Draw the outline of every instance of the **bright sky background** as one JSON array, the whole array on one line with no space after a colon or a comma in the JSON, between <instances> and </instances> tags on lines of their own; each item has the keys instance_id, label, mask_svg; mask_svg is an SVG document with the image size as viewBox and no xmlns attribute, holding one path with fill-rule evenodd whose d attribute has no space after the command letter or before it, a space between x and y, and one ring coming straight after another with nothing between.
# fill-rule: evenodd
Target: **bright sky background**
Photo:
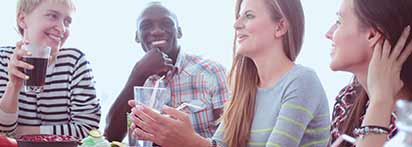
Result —
<instances>
[{"instance_id":1,"label":"bright sky background","mask_svg":"<svg viewBox=\"0 0 412 147\"><path fill-rule=\"evenodd\" d=\"M136 28L136 19L144 4L151 0L76 0L77 11L73 17L73 23L71 27L71 35L66 43L64 47L73 47L78 48L85 52L87 57L91 63L97 84L97 90L98 96L101 100L103 111L101 122L101 130L104 126L106 113L111 104L120 92L126 81L133 66L144 54L139 44L134 42L134 35ZM183 31L183 37L180 41L183 50L191 54L200 55L223 64L229 71L232 60L233 24L234 20L234 0L159 0L165 2L177 15ZM329 69L331 42L323 36L336 19L336 13L340 4L341 0L329 0L316 2L311 0L301 0L305 11L306 27L304 46L301 53L298 58L297 63L314 69L317 73L326 91L331 109L335 98L340 89L349 82L352 74L339 72L333 72ZM16 30L15 16L16 0L0 0L0 20L0 46L14 45L19 39Z\"/></svg>"}]
</instances>

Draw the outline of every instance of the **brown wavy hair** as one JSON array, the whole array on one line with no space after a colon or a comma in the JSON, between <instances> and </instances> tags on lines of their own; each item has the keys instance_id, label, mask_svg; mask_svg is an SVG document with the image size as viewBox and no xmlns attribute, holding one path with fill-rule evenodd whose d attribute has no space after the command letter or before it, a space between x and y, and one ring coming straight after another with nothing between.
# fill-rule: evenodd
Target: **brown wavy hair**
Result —
<instances>
[{"instance_id":1,"label":"brown wavy hair","mask_svg":"<svg viewBox=\"0 0 412 147\"><path fill-rule=\"evenodd\" d=\"M235 42L234 44L234 59L229 76L229 84L232 92L233 92L231 100L227 104L222 118L224 127L224 142L230 147L246 147L249 140L252 123L255 111L255 107L257 87L260 81L259 80L257 69L252 59L235 53ZM288 21L289 26L287 34L283 38L284 49L285 53L290 60L294 62L300 51L303 42L304 30L304 16L302 7L299 0L264 0L273 20L277 21L284 18ZM242 0L237 0L235 10L236 18L238 20L241 3L242 5Z\"/></svg>"},{"instance_id":2,"label":"brown wavy hair","mask_svg":"<svg viewBox=\"0 0 412 147\"><path fill-rule=\"evenodd\" d=\"M391 45L394 46L399 38L405 27L412 24L412 13L410 10L412 7L412 1L410 0L353 0L355 14L360 22L359 25L360 28L369 28L371 27L377 30L387 39L388 39ZM360 118L366 111L365 107L368 100L368 96L365 90L361 85L356 88L357 93L354 104L353 108L350 113L347 120L343 124L342 132L349 135L353 136L353 131L356 127L360 127L361 123ZM401 79L404 83L404 87L407 91L411 91L412 85L412 56L409 56L405 62L402 67L401 74ZM348 147L353 146L350 144L345 142L342 146ZM408 39L409 43L411 39L411 34Z\"/></svg>"}]
</instances>

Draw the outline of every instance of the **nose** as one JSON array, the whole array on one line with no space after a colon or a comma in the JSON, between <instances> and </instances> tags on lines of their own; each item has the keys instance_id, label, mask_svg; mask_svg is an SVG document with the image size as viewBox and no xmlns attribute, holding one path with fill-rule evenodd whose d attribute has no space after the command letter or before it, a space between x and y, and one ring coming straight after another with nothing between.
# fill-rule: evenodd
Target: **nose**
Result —
<instances>
[{"instance_id":1,"label":"nose","mask_svg":"<svg viewBox=\"0 0 412 147\"><path fill-rule=\"evenodd\" d=\"M244 25L240 16L239 18L237 18L234 24L234 28L235 30L239 30L245 27L244 26Z\"/></svg>"},{"instance_id":2,"label":"nose","mask_svg":"<svg viewBox=\"0 0 412 147\"><path fill-rule=\"evenodd\" d=\"M57 22L54 28L61 34L64 34L67 30L67 28L65 24L64 25L64 21L60 21L62 22Z\"/></svg>"},{"instance_id":3,"label":"nose","mask_svg":"<svg viewBox=\"0 0 412 147\"><path fill-rule=\"evenodd\" d=\"M334 33L335 33L337 28L337 24L333 24L325 35L326 38L330 40L334 39L333 38Z\"/></svg>"},{"instance_id":4,"label":"nose","mask_svg":"<svg viewBox=\"0 0 412 147\"><path fill-rule=\"evenodd\" d=\"M154 25L153 29L150 31L150 34L154 36L160 36L164 34L165 32L165 30L161 27L158 25Z\"/></svg>"}]
</instances>

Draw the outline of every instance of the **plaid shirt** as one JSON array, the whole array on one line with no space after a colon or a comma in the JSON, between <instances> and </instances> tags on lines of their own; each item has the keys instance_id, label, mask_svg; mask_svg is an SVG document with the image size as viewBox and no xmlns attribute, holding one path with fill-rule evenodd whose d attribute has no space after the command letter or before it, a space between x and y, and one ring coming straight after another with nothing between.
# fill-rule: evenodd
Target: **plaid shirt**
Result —
<instances>
[{"instance_id":1,"label":"plaid shirt","mask_svg":"<svg viewBox=\"0 0 412 147\"><path fill-rule=\"evenodd\" d=\"M342 133L343 125L345 121L347 121L348 116L353 108L354 102L355 104L355 99L359 91L356 91L356 87L361 85L355 80L353 80L350 84L341 90L339 94L336 98L336 102L334 105L334 109L332 115L331 135L332 135L329 143L329 147ZM396 116L396 115L393 111L389 127L390 131L388 137L388 139L393 137L397 132L397 128L395 124ZM360 122L362 122L363 121L366 110L369 104L369 99L364 110L363 114L361 115Z\"/></svg>"},{"instance_id":2,"label":"plaid shirt","mask_svg":"<svg viewBox=\"0 0 412 147\"><path fill-rule=\"evenodd\" d=\"M168 73L165 79L160 83L159 87L165 87L170 89L170 93L171 99L167 105L177 108L184 103L188 103L199 107L188 106L183 108L183 111L188 112L193 126L196 132L202 136L208 138L212 137L217 128L216 119L221 116L214 116L213 110L218 109L222 109L229 95L229 91L227 85L226 77L224 68L220 64L194 56L188 55L180 51L175 65L177 68L177 72L173 74ZM144 86L153 87L155 84L156 80L160 78L158 75L151 75L145 82Z\"/></svg>"}]
</instances>

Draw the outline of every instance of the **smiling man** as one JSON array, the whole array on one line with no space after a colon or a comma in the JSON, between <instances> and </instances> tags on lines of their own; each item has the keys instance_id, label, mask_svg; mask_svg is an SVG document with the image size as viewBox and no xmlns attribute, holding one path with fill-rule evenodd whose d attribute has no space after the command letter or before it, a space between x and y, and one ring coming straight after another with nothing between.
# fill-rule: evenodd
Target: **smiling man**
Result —
<instances>
[{"instance_id":1,"label":"smiling man","mask_svg":"<svg viewBox=\"0 0 412 147\"><path fill-rule=\"evenodd\" d=\"M224 68L218 63L203 59L197 56L185 54L177 41L182 37L182 31L178 23L176 15L159 2L151 2L143 10L137 21L136 42L140 44L143 49L146 53L135 65L129 78L124 88L111 107L106 119L107 125L105 131L105 135L108 140L112 140L120 141L125 137L127 129L126 124L126 112L130 112L127 102L133 98L133 86L144 86L153 87L156 80L162 76L166 77L163 83L170 91L171 100L167 105L176 108L183 105L187 105L187 107L182 107L184 111L189 113L193 127L199 135L209 138L212 137L217 127L216 121L221 115L223 110L223 106L229 96Z\"/></svg>"}]
</instances>

